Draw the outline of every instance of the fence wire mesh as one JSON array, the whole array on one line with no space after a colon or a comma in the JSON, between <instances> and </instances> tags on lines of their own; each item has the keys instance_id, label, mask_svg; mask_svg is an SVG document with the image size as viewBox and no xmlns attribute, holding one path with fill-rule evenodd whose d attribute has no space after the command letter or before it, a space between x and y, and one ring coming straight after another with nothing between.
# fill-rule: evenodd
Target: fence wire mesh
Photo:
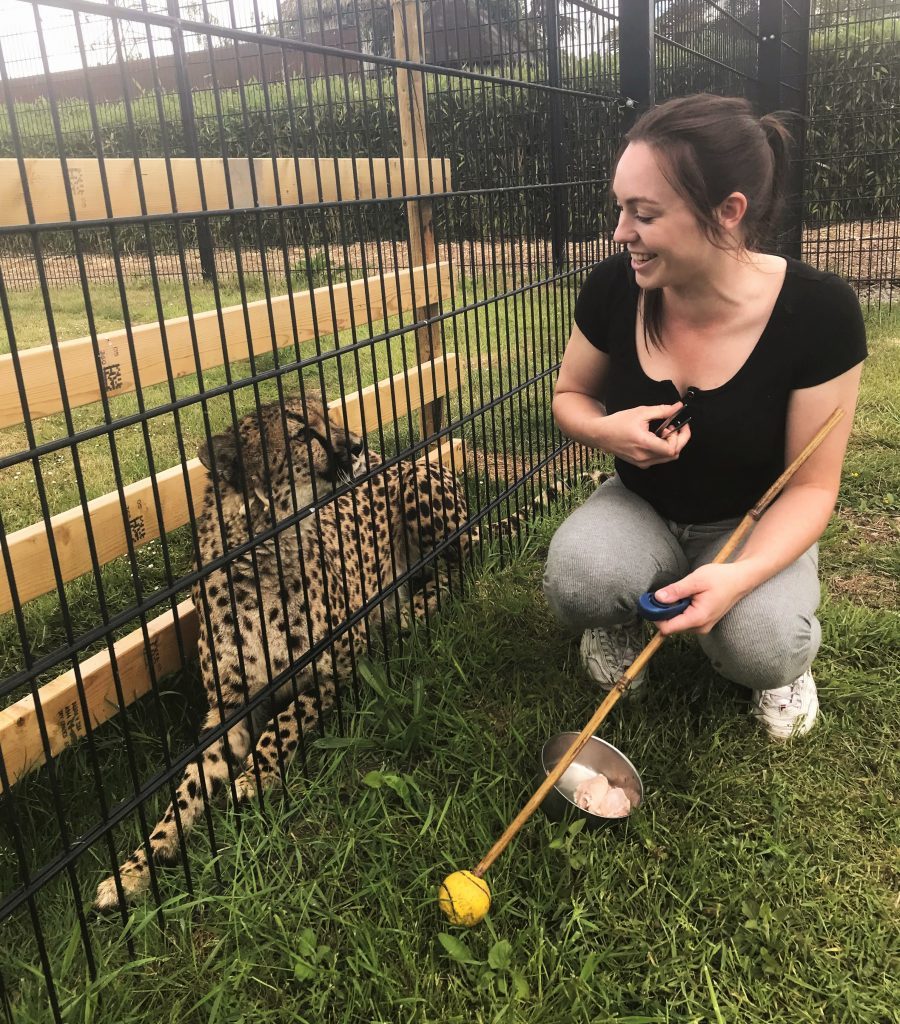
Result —
<instances>
[{"instance_id":1,"label":"fence wire mesh","mask_svg":"<svg viewBox=\"0 0 900 1024\"><path fill-rule=\"evenodd\" d=\"M358 698L358 657L379 658L404 642L397 620L432 616L463 591L464 579L500 534L557 477L571 477L583 463L553 428L549 401L580 274L605 252L606 174L622 126L607 55L589 49L614 17L582 10L563 47L551 12L527 13L516 5L307 3L270 10L229 5L98 5L86 1L24 8L33 21L33 48L2 49L4 174L17 198L4 224L0 290L7 338L0 536L5 572L0 782L4 792L1 919L17 963L39 964L44 991L14 968L2 979L8 1009L44 998L54 1019L63 1019L82 979L104 968L88 906L105 875L107 904L145 887L157 907L171 890L198 891L187 848L205 847L220 883L218 818L202 795L265 784L267 747L304 772L308 738L342 730ZM247 775L222 771L225 738L234 754L260 754ZM59 959L60 915L80 952L68 965ZM125 855L150 844L160 856L138 866ZM48 27L56 18L70 47L60 49ZM276 697L288 718L267 730ZM332 408L331 422L311 408L317 395ZM155 861L174 860L181 868L163 874Z\"/></svg>"},{"instance_id":2,"label":"fence wire mesh","mask_svg":"<svg viewBox=\"0 0 900 1024\"><path fill-rule=\"evenodd\" d=\"M169 895L221 883L219 810L200 798L210 789L261 788L275 751L302 777L310 738L342 732L360 697L359 658L380 659L404 643L405 622L439 614L486 557L508 558L541 494L587 468L585 452L567 445L554 426L549 404L579 285L589 267L612 251L609 172L626 126L645 102L694 91L730 92L811 114L803 160L803 254L889 300L896 276L896 187L888 172L898 135L883 133L897 81L894 5L816 7L811 36L797 4L778 4L776 58L762 76L767 4L678 2L647 5L643 53L631 53L639 4L336 0L96 3L91 0L20 1L0 40L2 220L0 224L0 296L5 332L0 379L0 549L2 553L0 715L0 929L13 955L0 980L7 1017L24 1008L63 1021L85 980L107 969L88 908L101 880L113 905L133 882L159 908ZM122 861L163 834L174 870ZM878 106L845 146L860 92L878 80ZM225 740L248 761L229 775L214 767ZM622 85L643 60L645 96ZM289 717L267 732L267 718L281 707ZM214 867L197 882L199 849ZM206 775L190 768L204 751Z\"/></svg>"},{"instance_id":3,"label":"fence wire mesh","mask_svg":"<svg viewBox=\"0 0 900 1024\"><path fill-rule=\"evenodd\" d=\"M792 74L788 82L806 90L809 120L803 169L804 255L810 262L833 270L851 282L867 303L893 305L900 280L900 176L897 171L900 148L900 5L894 0L854 0L848 3L820 0L813 7L808 42L808 75ZM797 25L792 38L802 40L805 35Z\"/></svg>"},{"instance_id":4,"label":"fence wire mesh","mask_svg":"<svg viewBox=\"0 0 900 1024\"><path fill-rule=\"evenodd\" d=\"M728 0L722 3L695 2L689 3L672 3L667 0L655 0L656 102L694 92L710 92L723 95L742 96L755 102L759 99L758 83L759 3L754 0Z\"/></svg>"}]
</instances>

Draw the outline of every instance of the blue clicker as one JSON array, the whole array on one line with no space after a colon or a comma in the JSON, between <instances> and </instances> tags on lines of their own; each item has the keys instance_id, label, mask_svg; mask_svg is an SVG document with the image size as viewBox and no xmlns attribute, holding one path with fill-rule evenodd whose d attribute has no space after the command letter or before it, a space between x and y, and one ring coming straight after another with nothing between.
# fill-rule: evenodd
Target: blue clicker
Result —
<instances>
[{"instance_id":1,"label":"blue clicker","mask_svg":"<svg viewBox=\"0 0 900 1024\"><path fill-rule=\"evenodd\" d=\"M678 616L690 606L691 602L689 598L681 599L675 602L669 603L660 602L654 597L653 592L647 591L639 599L637 609L638 613L641 617L650 621L662 621Z\"/></svg>"}]
</instances>

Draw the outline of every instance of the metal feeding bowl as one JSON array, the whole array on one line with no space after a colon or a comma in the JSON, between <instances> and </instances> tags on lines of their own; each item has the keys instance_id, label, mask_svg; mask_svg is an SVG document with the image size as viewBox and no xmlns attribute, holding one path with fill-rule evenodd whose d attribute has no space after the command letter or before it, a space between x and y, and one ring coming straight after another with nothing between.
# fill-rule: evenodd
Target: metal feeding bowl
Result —
<instances>
[{"instance_id":1,"label":"metal feeding bowl","mask_svg":"<svg viewBox=\"0 0 900 1024\"><path fill-rule=\"evenodd\" d=\"M584 818L589 829L624 820L624 818L606 818L584 810L575 803L575 790L581 782L601 774L605 775L611 785L622 788L628 797L633 810L643 802L643 787L639 774L629 759L616 748L597 736L592 735L560 779L547 795L542 804L544 811L552 821ZM544 744L541 754L541 772L537 782L542 782L577 737L577 732L564 732L553 737Z\"/></svg>"}]
</instances>

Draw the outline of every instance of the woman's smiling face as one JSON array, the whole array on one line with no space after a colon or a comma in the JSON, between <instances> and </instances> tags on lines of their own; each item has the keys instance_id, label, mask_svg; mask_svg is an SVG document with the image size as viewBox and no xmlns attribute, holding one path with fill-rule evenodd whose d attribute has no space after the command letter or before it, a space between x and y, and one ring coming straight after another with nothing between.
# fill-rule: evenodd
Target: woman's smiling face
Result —
<instances>
[{"instance_id":1,"label":"woman's smiling face","mask_svg":"<svg viewBox=\"0 0 900 1024\"><path fill-rule=\"evenodd\" d=\"M628 145L618 162L613 183L613 192L621 209L614 237L615 241L627 247L638 284L643 288L656 288L689 284L706 269L711 259L722 251L708 239L695 214L667 181L659 166L654 150L645 143L636 142Z\"/></svg>"}]
</instances>

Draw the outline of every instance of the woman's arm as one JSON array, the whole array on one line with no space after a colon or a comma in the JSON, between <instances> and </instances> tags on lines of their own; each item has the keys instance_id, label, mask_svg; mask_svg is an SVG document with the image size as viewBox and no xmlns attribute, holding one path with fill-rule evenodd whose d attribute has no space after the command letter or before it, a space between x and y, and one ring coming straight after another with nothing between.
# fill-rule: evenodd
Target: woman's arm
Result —
<instances>
[{"instance_id":1,"label":"woman's arm","mask_svg":"<svg viewBox=\"0 0 900 1024\"><path fill-rule=\"evenodd\" d=\"M837 498L843 461L852 426L862 369L861 363L843 374L818 386L793 391L788 405L786 440L786 464L793 460L837 407L841 407L846 414L818 449L794 475L778 498L755 527L737 558L728 564L703 566L676 583L657 591L658 600L669 602L690 596L693 604L682 615L659 624L660 632L667 634L688 630L705 634L745 595L792 563L820 537L826 528Z\"/></svg>"},{"instance_id":2,"label":"woman's arm","mask_svg":"<svg viewBox=\"0 0 900 1024\"><path fill-rule=\"evenodd\" d=\"M560 368L552 406L554 417L561 430L568 436L590 447L608 452L638 467L643 468L675 459L691 437L688 426L663 438L657 438L649 428L650 421L665 418L682 406L680 402L673 405L643 406L608 415L598 397L602 393L608 370L609 357L591 344L576 324L572 330Z\"/></svg>"}]
</instances>

